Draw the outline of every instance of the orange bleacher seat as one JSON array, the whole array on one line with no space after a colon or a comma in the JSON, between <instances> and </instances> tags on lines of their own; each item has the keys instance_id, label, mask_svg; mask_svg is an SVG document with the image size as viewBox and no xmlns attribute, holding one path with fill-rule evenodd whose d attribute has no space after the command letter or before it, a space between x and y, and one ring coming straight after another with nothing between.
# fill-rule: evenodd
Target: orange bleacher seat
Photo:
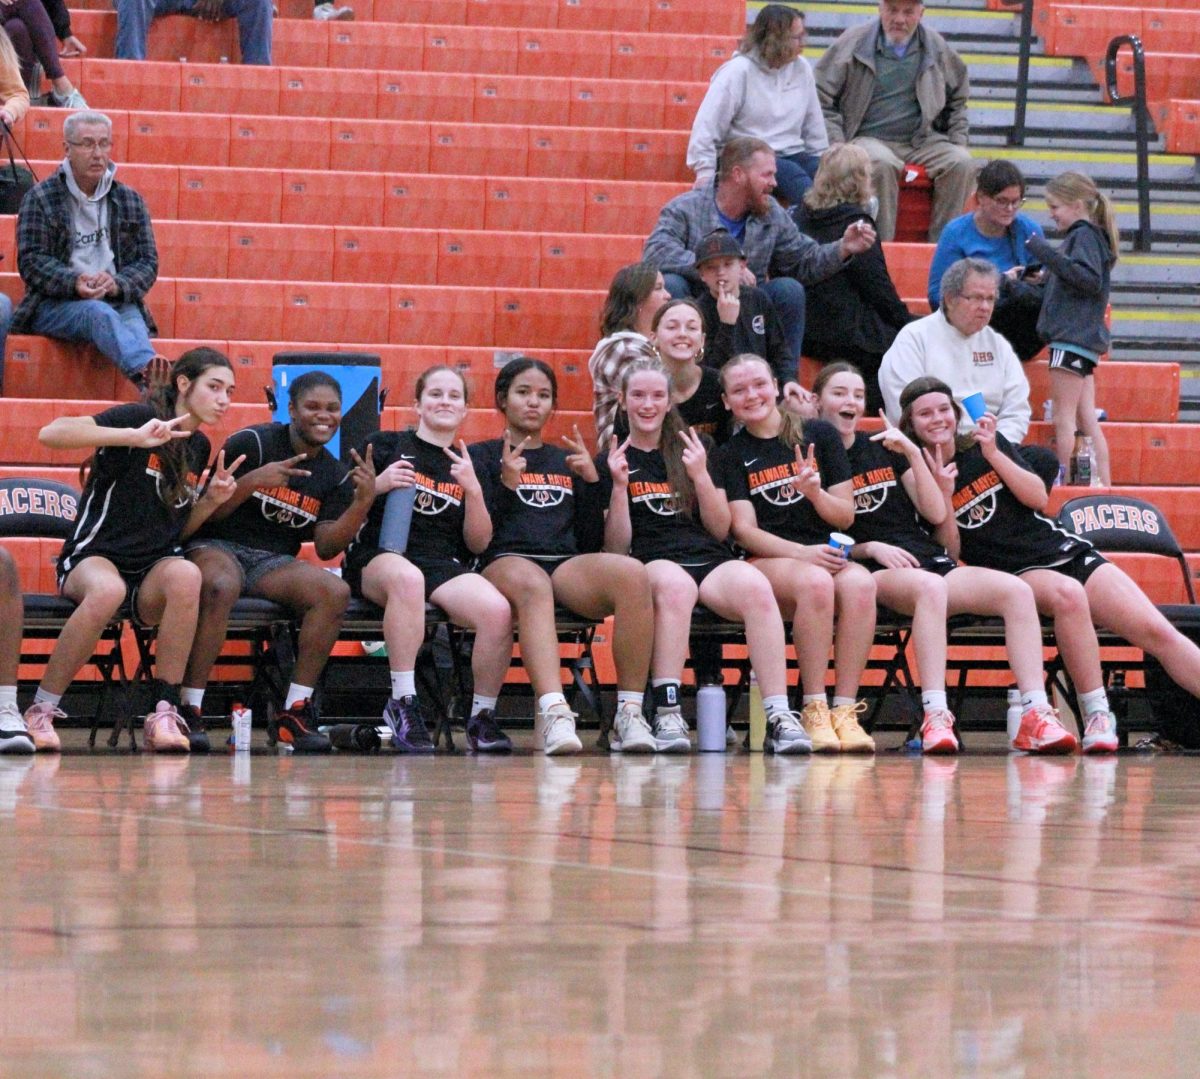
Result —
<instances>
[{"instance_id":1,"label":"orange bleacher seat","mask_svg":"<svg viewBox=\"0 0 1200 1079\"><path fill-rule=\"evenodd\" d=\"M31 108L13 131L26 156L32 160L42 159L60 162L64 155L63 123L68 113L61 109L37 107ZM112 160L124 161L129 159L127 140L128 124L128 114L121 110L106 110L112 122Z\"/></svg>"},{"instance_id":2,"label":"orange bleacher seat","mask_svg":"<svg viewBox=\"0 0 1200 1079\"><path fill-rule=\"evenodd\" d=\"M1200 484L1200 427L1190 424L1170 423L1143 429L1145 441L1141 453L1142 468L1139 481L1167 484ZM1188 547L1200 547L1199 543L1184 543Z\"/></svg>"},{"instance_id":3,"label":"orange bleacher seat","mask_svg":"<svg viewBox=\"0 0 1200 1079\"><path fill-rule=\"evenodd\" d=\"M703 26L713 34L726 34L739 39L746 32L746 6L736 0L654 0L648 11L648 31L663 33L686 33L694 26Z\"/></svg>"},{"instance_id":4,"label":"orange bleacher seat","mask_svg":"<svg viewBox=\"0 0 1200 1079\"><path fill-rule=\"evenodd\" d=\"M1052 4L1041 7L1036 14L1035 19L1039 34L1044 38L1046 51L1049 55L1064 56L1078 56L1101 60L1112 37L1126 33L1141 33L1141 10L1137 7L1088 4Z\"/></svg>"},{"instance_id":5,"label":"orange bleacher seat","mask_svg":"<svg viewBox=\"0 0 1200 1079\"><path fill-rule=\"evenodd\" d=\"M377 227L383 224L383 194L386 180L382 173L361 172L341 175L316 171L298 170L291 175L285 175L282 184L281 223L321 224L333 221L340 224Z\"/></svg>"},{"instance_id":6,"label":"orange bleacher seat","mask_svg":"<svg viewBox=\"0 0 1200 1079\"><path fill-rule=\"evenodd\" d=\"M330 149L331 168L339 170L357 170L379 172L391 171L400 165L407 170L421 170L429 168L430 126L422 122L337 119L331 122Z\"/></svg>"},{"instance_id":7,"label":"orange bleacher seat","mask_svg":"<svg viewBox=\"0 0 1200 1079\"><path fill-rule=\"evenodd\" d=\"M486 180L486 188L483 226L490 230L531 230L576 231L582 226L587 181L566 179L551 182L541 178L503 178Z\"/></svg>"},{"instance_id":8,"label":"orange bleacher seat","mask_svg":"<svg viewBox=\"0 0 1200 1079\"><path fill-rule=\"evenodd\" d=\"M72 32L88 45L89 50L94 56L112 57L115 50L116 14L110 5L105 5L104 10L79 10L74 8L71 12Z\"/></svg>"},{"instance_id":9,"label":"orange bleacher seat","mask_svg":"<svg viewBox=\"0 0 1200 1079\"><path fill-rule=\"evenodd\" d=\"M540 277L537 283L543 288L560 289L591 289L601 286L606 286L618 269L625 265L639 260L643 242L640 236L621 236L561 233L542 235L541 240Z\"/></svg>"},{"instance_id":10,"label":"orange bleacher seat","mask_svg":"<svg viewBox=\"0 0 1200 1079\"><path fill-rule=\"evenodd\" d=\"M1173 98L1186 98L1195 95L1197 86L1200 86L1200 55L1178 52L1146 52L1145 59L1146 94L1149 102L1160 102ZM1123 49L1117 60L1117 91L1124 96L1132 95L1134 86L1132 51Z\"/></svg>"},{"instance_id":11,"label":"orange bleacher seat","mask_svg":"<svg viewBox=\"0 0 1200 1079\"><path fill-rule=\"evenodd\" d=\"M543 347L560 348L589 348L595 344L598 314L604 298L604 292L577 290L520 290L497 288L495 292L495 344L500 348L515 349Z\"/></svg>"},{"instance_id":12,"label":"orange bleacher seat","mask_svg":"<svg viewBox=\"0 0 1200 1079\"><path fill-rule=\"evenodd\" d=\"M626 154L623 178L634 180L672 181L690 184L694 177L686 165L686 150L689 132L653 131L625 131L625 144Z\"/></svg>"},{"instance_id":13,"label":"orange bleacher seat","mask_svg":"<svg viewBox=\"0 0 1200 1079\"><path fill-rule=\"evenodd\" d=\"M489 176L513 174L526 175L528 152L524 128L517 126L481 126L470 124L446 124L434 123L430 125L429 152L429 171L435 173L463 174Z\"/></svg>"},{"instance_id":14,"label":"orange bleacher seat","mask_svg":"<svg viewBox=\"0 0 1200 1079\"><path fill-rule=\"evenodd\" d=\"M563 30L580 30L642 32L649 30L650 8L655 5L649 0L558 0L557 27Z\"/></svg>"},{"instance_id":15,"label":"orange bleacher seat","mask_svg":"<svg viewBox=\"0 0 1200 1079\"><path fill-rule=\"evenodd\" d=\"M423 69L428 71L509 74L518 74L518 30L490 27L436 26L424 28Z\"/></svg>"},{"instance_id":16,"label":"orange bleacher seat","mask_svg":"<svg viewBox=\"0 0 1200 1079\"><path fill-rule=\"evenodd\" d=\"M668 130L690 130L693 121L707 89L707 84L678 81L663 86L663 121L661 126ZM639 122L629 126L647 127L658 126L646 122Z\"/></svg>"},{"instance_id":17,"label":"orange bleacher seat","mask_svg":"<svg viewBox=\"0 0 1200 1079\"><path fill-rule=\"evenodd\" d=\"M536 288L538 284L540 256L538 234L530 232L461 232L441 231L438 241L437 283L459 287L495 287Z\"/></svg>"},{"instance_id":18,"label":"orange bleacher seat","mask_svg":"<svg viewBox=\"0 0 1200 1079\"><path fill-rule=\"evenodd\" d=\"M302 123L291 117L243 115L234 114L229 117L227 123L228 145L228 163L231 167L283 169L296 172L298 162L303 162L305 171L329 169L331 129L329 120L313 118ZM186 154L174 160L192 162ZM181 137L188 135L185 127Z\"/></svg>"},{"instance_id":19,"label":"orange bleacher seat","mask_svg":"<svg viewBox=\"0 0 1200 1079\"><path fill-rule=\"evenodd\" d=\"M180 69L180 95L179 108L188 113L239 113L272 115L280 111L280 68L251 64L189 64Z\"/></svg>"},{"instance_id":20,"label":"orange bleacher seat","mask_svg":"<svg viewBox=\"0 0 1200 1079\"><path fill-rule=\"evenodd\" d=\"M292 280L329 281L334 280L334 229L322 226L305 227L296 225L236 223L228 226L229 244L227 276L237 279L277 280L284 276Z\"/></svg>"},{"instance_id":21,"label":"orange bleacher seat","mask_svg":"<svg viewBox=\"0 0 1200 1079\"><path fill-rule=\"evenodd\" d=\"M62 545L62 540L32 537L5 537L4 548L13 560L21 589L26 592L57 593L56 560ZM78 487L78 475L68 477L63 481ZM22 478L31 477L32 470L18 472Z\"/></svg>"},{"instance_id":22,"label":"orange bleacher seat","mask_svg":"<svg viewBox=\"0 0 1200 1079\"><path fill-rule=\"evenodd\" d=\"M601 128L565 128L531 127L527 129L528 150L527 175L547 177L591 177L599 179L624 179L626 174L625 148L621 133Z\"/></svg>"},{"instance_id":23,"label":"orange bleacher seat","mask_svg":"<svg viewBox=\"0 0 1200 1079\"><path fill-rule=\"evenodd\" d=\"M165 221L157 221L154 226L155 240L159 255L159 274L169 277L191 277L218 278L227 276L229 271L229 226L223 222Z\"/></svg>"},{"instance_id":24,"label":"orange bleacher seat","mask_svg":"<svg viewBox=\"0 0 1200 1079\"><path fill-rule=\"evenodd\" d=\"M376 71L399 67L421 71L424 45L424 28L420 26L357 22L333 22L325 24L330 27L328 67L335 69L366 69ZM345 95L368 92L367 86L360 85L360 81L369 82L373 91L373 81L365 72L361 75L347 75L343 83Z\"/></svg>"},{"instance_id":25,"label":"orange bleacher seat","mask_svg":"<svg viewBox=\"0 0 1200 1079\"><path fill-rule=\"evenodd\" d=\"M608 181L588 181L585 199L584 231L591 233L616 233L650 235L663 206L690 186L676 183L627 183Z\"/></svg>"},{"instance_id":26,"label":"orange bleacher seat","mask_svg":"<svg viewBox=\"0 0 1200 1079\"><path fill-rule=\"evenodd\" d=\"M1144 474L1142 459L1144 432L1142 425L1121 423L1105 423L1104 428L1110 451L1110 461L1111 477L1114 484L1136 484L1141 482ZM1026 442L1051 447L1055 444L1053 426L1039 421L1031 423Z\"/></svg>"},{"instance_id":27,"label":"orange bleacher seat","mask_svg":"<svg viewBox=\"0 0 1200 1079\"><path fill-rule=\"evenodd\" d=\"M526 76L479 75L474 78L473 118L475 122L494 124L548 124L565 125L570 122L571 104L566 93L567 85L564 81Z\"/></svg>"},{"instance_id":28,"label":"orange bleacher seat","mask_svg":"<svg viewBox=\"0 0 1200 1079\"><path fill-rule=\"evenodd\" d=\"M569 78L606 78L610 76L611 60L611 35L606 33L574 32L547 30L527 30L519 32L517 74Z\"/></svg>"},{"instance_id":29,"label":"orange bleacher seat","mask_svg":"<svg viewBox=\"0 0 1200 1079\"><path fill-rule=\"evenodd\" d=\"M396 285L392 287L390 302L389 339L392 344L484 345L492 342L495 323L495 291L487 288L466 288L452 289L441 286Z\"/></svg>"},{"instance_id":30,"label":"orange bleacher seat","mask_svg":"<svg viewBox=\"0 0 1200 1079\"><path fill-rule=\"evenodd\" d=\"M659 34L630 34L617 32L612 35L612 48L609 74L614 78L645 80L651 71L654 78L664 81L707 82L718 67L732 56L736 42L730 39L679 33Z\"/></svg>"},{"instance_id":31,"label":"orange bleacher seat","mask_svg":"<svg viewBox=\"0 0 1200 1079\"><path fill-rule=\"evenodd\" d=\"M274 65L324 68L330 66L330 27L335 24L310 20L288 19L274 21L272 35L272 57Z\"/></svg>"},{"instance_id":32,"label":"orange bleacher seat","mask_svg":"<svg viewBox=\"0 0 1200 1079\"><path fill-rule=\"evenodd\" d=\"M557 4L552 0L466 0L466 23L471 26L526 27L555 27L557 20Z\"/></svg>"},{"instance_id":33,"label":"orange bleacher seat","mask_svg":"<svg viewBox=\"0 0 1200 1079\"><path fill-rule=\"evenodd\" d=\"M338 227L333 230L333 280L343 282L361 281L365 282L390 283L407 281L432 283L437 280L439 233L434 230L405 230L400 236L394 229L357 227Z\"/></svg>"},{"instance_id":34,"label":"orange bleacher seat","mask_svg":"<svg viewBox=\"0 0 1200 1079\"><path fill-rule=\"evenodd\" d=\"M135 107L141 109L176 111L181 110L181 91L180 68L179 63L149 62L135 62L107 59L86 58L82 63L79 90L87 99L91 108L99 109Z\"/></svg>"},{"instance_id":35,"label":"orange bleacher seat","mask_svg":"<svg viewBox=\"0 0 1200 1079\"><path fill-rule=\"evenodd\" d=\"M217 63L227 61L236 62L240 60L240 49L235 19L225 19L215 23L184 15L167 15L155 18L151 24L146 43L146 59L153 61L176 62L184 59L194 62ZM275 44L279 40L276 31Z\"/></svg>"},{"instance_id":36,"label":"orange bleacher seat","mask_svg":"<svg viewBox=\"0 0 1200 1079\"><path fill-rule=\"evenodd\" d=\"M279 222L282 202L281 171L273 169L213 169L205 167L182 166L178 170L178 213L181 218L195 220Z\"/></svg>"},{"instance_id":37,"label":"orange bleacher seat","mask_svg":"<svg viewBox=\"0 0 1200 1079\"><path fill-rule=\"evenodd\" d=\"M359 283L313 283L285 283L282 287L282 336L289 339L342 341L349 340L365 342L386 343L388 339L389 285Z\"/></svg>"},{"instance_id":38,"label":"orange bleacher seat","mask_svg":"<svg viewBox=\"0 0 1200 1079\"><path fill-rule=\"evenodd\" d=\"M1147 364L1105 360L1096 388L1097 405L1107 410L1110 420L1173 423L1178 417L1180 370L1178 364L1163 363ZM1050 397L1049 368L1046 360L1025 363L1024 369L1030 384L1030 399L1036 416L1040 417L1043 402Z\"/></svg>"},{"instance_id":39,"label":"orange bleacher seat","mask_svg":"<svg viewBox=\"0 0 1200 1079\"><path fill-rule=\"evenodd\" d=\"M373 19L379 22L408 23L423 25L464 24L466 20L466 0L373 0Z\"/></svg>"},{"instance_id":40,"label":"orange bleacher seat","mask_svg":"<svg viewBox=\"0 0 1200 1079\"><path fill-rule=\"evenodd\" d=\"M121 162L119 176L121 181L135 190L145 200L153 221L179 217L179 170L177 166L163 165L148 165ZM37 170L40 176L48 176L51 170Z\"/></svg>"},{"instance_id":41,"label":"orange bleacher seat","mask_svg":"<svg viewBox=\"0 0 1200 1079\"><path fill-rule=\"evenodd\" d=\"M1200 153L1200 101L1192 100L1173 100L1160 107L1156 120L1166 139L1168 152L1192 154Z\"/></svg>"},{"instance_id":42,"label":"orange bleacher seat","mask_svg":"<svg viewBox=\"0 0 1200 1079\"><path fill-rule=\"evenodd\" d=\"M201 114L192 115L178 113L138 111L129 117L126 152L129 159L144 163L179 164L221 166L261 163L231 159L230 123L224 118ZM264 123L271 123L270 118L259 118Z\"/></svg>"},{"instance_id":43,"label":"orange bleacher seat","mask_svg":"<svg viewBox=\"0 0 1200 1079\"><path fill-rule=\"evenodd\" d=\"M344 116L347 110L347 72L335 69L289 67L279 69L279 116L306 117L334 118ZM375 91L376 72L354 72L355 81L371 86L371 93L355 93L354 111L356 115L374 119L377 95Z\"/></svg>"},{"instance_id":44,"label":"orange bleacher seat","mask_svg":"<svg viewBox=\"0 0 1200 1079\"><path fill-rule=\"evenodd\" d=\"M390 227L436 228L441 227L473 229L484 227L484 201L485 185L491 182L476 176L424 175L406 173L385 176L384 188L383 225Z\"/></svg>"},{"instance_id":45,"label":"orange bleacher seat","mask_svg":"<svg viewBox=\"0 0 1200 1079\"><path fill-rule=\"evenodd\" d=\"M1150 51L1179 52L1200 53L1200 21L1196 20L1196 11L1170 10L1148 8L1141 11L1141 36L1144 48Z\"/></svg>"},{"instance_id":46,"label":"orange bleacher seat","mask_svg":"<svg viewBox=\"0 0 1200 1079\"><path fill-rule=\"evenodd\" d=\"M41 428L60 415L93 415L100 412L112 402L110 396L88 401L50 399L0 400L0 459L10 464L77 465L84 455L78 450L53 450L39 443L37 436Z\"/></svg>"},{"instance_id":47,"label":"orange bleacher seat","mask_svg":"<svg viewBox=\"0 0 1200 1079\"><path fill-rule=\"evenodd\" d=\"M471 122L475 117L476 80L471 74L434 72L377 72L376 77L376 115L379 119L421 121Z\"/></svg>"},{"instance_id":48,"label":"orange bleacher seat","mask_svg":"<svg viewBox=\"0 0 1200 1079\"><path fill-rule=\"evenodd\" d=\"M664 121L662 98L649 90L643 81L572 79L569 85L569 123L574 126L612 128L661 128ZM543 123L562 122L546 118Z\"/></svg>"},{"instance_id":49,"label":"orange bleacher seat","mask_svg":"<svg viewBox=\"0 0 1200 1079\"><path fill-rule=\"evenodd\" d=\"M254 404L265 400L264 388L273 386L273 357L278 352L311 350L306 344L293 342L228 341L226 351L234 367L237 379L236 400Z\"/></svg>"},{"instance_id":50,"label":"orange bleacher seat","mask_svg":"<svg viewBox=\"0 0 1200 1079\"><path fill-rule=\"evenodd\" d=\"M1132 578L1146 595L1156 604L1185 604L1188 599L1179 566L1175 561L1155 555L1114 552L1105 556Z\"/></svg>"},{"instance_id":51,"label":"orange bleacher seat","mask_svg":"<svg viewBox=\"0 0 1200 1079\"><path fill-rule=\"evenodd\" d=\"M197 338L213 337L221 338L235 331L240 338L273 341L282 339L282 309L283 285L277 281L183 280L175 284L175 329L172 335Z\"/></svg>"},{"instance_id":52,"label":"orange bleacher seat","mask_svg":"<svg viewBox=\"0 0 1200 1079\"><path fill-rule=\"evenodd\" d=\"M124 380L113 363L92 349L72 343L33 336L14 336L9 339L5 369L5 398L85 398L110 401L115 397L117 379Z\"/></svg>"},{"instance_id":53,"label":"orange bleacher seat","mask_svg":"<svg viewBox=\"0 0 1200 1079\"><path fill-rule=\"evenodd\" d=\"M15 232L16 215L2 215L0 219L0 255L3 259L4 265L15 268L17 264L16 257Z\"/></svg>"}]
</instances>

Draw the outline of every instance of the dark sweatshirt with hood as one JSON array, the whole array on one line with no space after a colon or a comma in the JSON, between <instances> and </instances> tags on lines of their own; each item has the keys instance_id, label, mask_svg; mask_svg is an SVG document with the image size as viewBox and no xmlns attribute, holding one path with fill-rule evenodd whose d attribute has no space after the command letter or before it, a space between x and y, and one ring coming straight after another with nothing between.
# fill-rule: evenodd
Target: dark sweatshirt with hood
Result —
<instances>
[{"instance_id":1,"label":"dark sweatshirt with hood","mask_svg":"<svg viewBox=\"0 0 1200 1079\"><path fill-rule=\"evenodd\" d=\"M1044 297L1037 325L1038 334L1052 346L1077 347L1099 356L1109 349L1110 335L1104 321L1109 298L1111 269L1116 260L1105 230L1087 220L1079 220L1069 227L1061 245L1055 247L1042 238L1034 236L1027 241L1027 248L1035 257L1029 261L1041 263L1047 271Z\"/></svg>"}]
</instances>

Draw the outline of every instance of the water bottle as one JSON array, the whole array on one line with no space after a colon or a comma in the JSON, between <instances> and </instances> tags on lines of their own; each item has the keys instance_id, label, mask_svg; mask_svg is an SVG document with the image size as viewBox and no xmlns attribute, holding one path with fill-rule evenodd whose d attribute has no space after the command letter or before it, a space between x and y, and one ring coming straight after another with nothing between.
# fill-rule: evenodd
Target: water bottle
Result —
<instances>
[{"instance_id":1,"label":"water bottle","mask_svg":"<svg viewBox=\"0 0 1200 1079\"><path fill-rule=\"evenodd\" d=\"M1094 488L1099 488L1101 484L1098 470L1093 438L1088 436L1083 439L1082 453L1087 462L1088 481L1085 485Z\"/></svg>"},{"instance_id":2,"label":"water bottle","mask_svg":"<svg viewBox=\"0 0 1200 1079\"><path fill-rule=\"evenodd\" d=\"M1006 720L1007 734L1010 747L1018 733L1022 715L1021 692L1016 688L1008 688L1007 693L1007 705Z\"/></svg>"},{"instance_id":3,"label":"water bottle","mask_svg":"<svg viewBox=\"0 0 1200 1079\"><path fill-rule=\"evenodd\" d=\"M409 535L416 491L415 485L404 488L395 488L387 494L380 533L379 546L383 550L402 555L406 551Z\"/></svg>"},{"instance_id":4,"label":"water bottle","mask_svg":"<svg viewBox=\"0 0 1200 1079\"><path fill-rule=\"evenodd\" d=\"M233 733L233 744L235 752L249 752L251 747L252 710L239 702L232 704L231 718Z\"/></svg>"},{"instance_id":5,"label":"water bottle","mask_svg":"<svg viewBox=\"0 0 1200 1079\"><path fill-rule=\"evenodd\" d=\"M726 699L723 687L719 685L708 684L701 687L697 693L696 706L698 749L702 752L726 752Z\"/></svg>"},{"instance_id":6,"label":"water bottle","mask_svg":"<svg viewBox=\"0 0 1200 1079\"><path fill-rule=\"evenodd\" d=\"M1091 439L1086 439L1077 431L1072 461L1072 484L1078 486L1091 486L1093 455L1087 451Z\"/></svg>"},{"instance_id":7,"label":"water bottle","mask_svg":"<svg viewBox=\"0 0 1200 1079\"><path fill-rule=\"evenodd\" d=\"M761 694L756 677L752 672L750 682L749 705L749 751L754 752L762 752L764 748L766 728L766 717Z\"/></svg>"}]
</instances>

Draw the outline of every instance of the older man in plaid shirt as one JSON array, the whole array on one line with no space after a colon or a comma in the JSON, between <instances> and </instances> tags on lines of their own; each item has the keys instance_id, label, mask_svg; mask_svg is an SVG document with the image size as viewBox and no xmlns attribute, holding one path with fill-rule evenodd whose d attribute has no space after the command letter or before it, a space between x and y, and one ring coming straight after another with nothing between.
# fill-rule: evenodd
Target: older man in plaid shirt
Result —
<instances>
[{"instance_id":1,"label":"older man in plaid shirt","mask_svg":"<svg viewBox=\"0 0 1200 1079\"><path fill-rule=\"evenodd\" d=\"M700 240L718 227L727 229L738 241L746 255L741 284L762 287L780 313L791 358L798 364L804 334L805 300L803 285L825 280L840 271L851 256L868 250L875 241L874 228L864 221L851 223L840 241L821 245L800 232L789 215L771 195L776 185L775 153L766 142L756 138L738 136L726 143L719 158L717 181L679 196L667 203L644 247L643 260L658 267L672 296L700 294L707 289L696 272L694 251Z\"/></svg>"},{"instance_id":2,"label":"older man in plaid shirt","mask_svg":"<svg viewBox=\"0 0 1200 1079\"><path fill-rule=\"evenodd\" d=\"M145 370L155 355L149 336L157 330L142 300L157 278L158 258L148 210L139 194L114 179L116 167L111 161L112 125L107 115L84 110L68 116L64 125L65 160L54 174L31 189L22 200L17 223L18 268L27 291L13 318L12 330L93 344L136 384L142 384Z\"/></svg>"}]
</instances>

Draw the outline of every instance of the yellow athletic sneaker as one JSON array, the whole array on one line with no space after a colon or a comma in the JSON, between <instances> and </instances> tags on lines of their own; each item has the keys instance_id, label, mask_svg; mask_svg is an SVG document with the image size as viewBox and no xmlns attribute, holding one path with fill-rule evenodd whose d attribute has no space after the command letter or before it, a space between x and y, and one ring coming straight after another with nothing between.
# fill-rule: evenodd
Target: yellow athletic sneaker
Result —
<instances>
[{"instance_id":1,"label":"yellow athletic sneaker","mask_svg":"<svg viewBox=\"0 0 1200 1079\"><path fill-rule=\"evenodd\" d=\"M874 740L860 725L858 717L865 714L868 710L867 701L859 700L855 704L837 706L831 709L832 726L839 740L841 752L860 753L872 753L876 750Z\"/></svg>"},{"instance_id":2,"label":"yellow athletic sneaker","mask_svg":"<svg viewBox=\"0 0 1200 1079\"><path fill-rule=\"evenodd\" d=\"M842 744L831 723L831 714L826 701L811 701L804 705L801 711L801 723L811 740L813 753L836 753L842 750Z\"/></svg>"}]
</instances>

